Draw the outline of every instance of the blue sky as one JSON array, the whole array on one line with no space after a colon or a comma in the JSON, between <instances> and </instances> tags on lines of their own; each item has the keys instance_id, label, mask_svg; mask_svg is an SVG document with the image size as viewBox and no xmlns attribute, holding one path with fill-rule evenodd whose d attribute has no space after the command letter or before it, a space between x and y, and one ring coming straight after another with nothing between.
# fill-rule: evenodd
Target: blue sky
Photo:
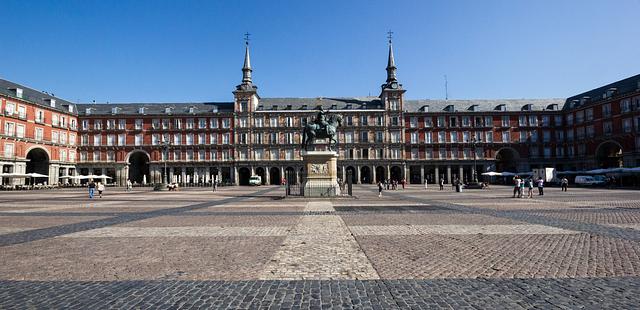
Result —
<instances>
[{"instance_id":1,"label":"blue sky","mask_svg":"<svg viewBox=\"0 0 640 310\"><path fill-rule=\"evenodd\" d=\"M3 0L0 21L3 36L0 45L0 77L53 93L74 102L176 102L233 100L231 92L240 81L244 48L243 33L250 32L254 80L262 97L376 96L384 80L387 52L386 33L390 28L394 33L394 48L399 79L407 91L407 98L444 98L444 74L448 77L450 99L497 98L562 98L640 73L640 0L580 1L576 0L424 1L118 1L43 1Z\"/></svg>"}]
</instances>

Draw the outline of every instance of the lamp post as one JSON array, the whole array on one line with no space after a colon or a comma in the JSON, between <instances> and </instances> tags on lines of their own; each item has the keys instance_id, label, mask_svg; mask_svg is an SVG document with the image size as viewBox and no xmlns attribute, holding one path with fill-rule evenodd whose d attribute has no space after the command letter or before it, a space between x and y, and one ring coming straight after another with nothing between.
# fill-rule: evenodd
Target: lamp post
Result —
<instances>
[{"instance_id":1,"label":"lamp post","mask_svg":"<svg viewBox=\"0 0 640 310\"><path fill-rule=\"evenodd\" d=\"M473 154L473 158L474 162L473 167L473 175L472 173L474 183L478 183L477 177L476 166L476 147L477 141L475 137L472 138Z\"/></svg>"},{"instance_id":2,"label":"lamp post","mask_svg":"<svg viewBox=\"0 0 640 310\"><path fill-rule=\"evenodd\" d=\"M169 147L170 145L168 141L163 141L162 146L163 151L164 155L163 161L164 163L164 184L162 185L166 186L168 183L167 165L168 153Z\"/></svg>"}]
</instances>

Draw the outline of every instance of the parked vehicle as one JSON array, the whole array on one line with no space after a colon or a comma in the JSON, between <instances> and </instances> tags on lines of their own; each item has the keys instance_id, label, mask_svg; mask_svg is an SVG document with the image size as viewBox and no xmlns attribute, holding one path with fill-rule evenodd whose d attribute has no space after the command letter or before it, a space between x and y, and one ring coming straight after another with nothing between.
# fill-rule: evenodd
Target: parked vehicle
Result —
<instances>
[{"instance_id":1,"label":"parked vehicle","mask_svg":"<svg viewBox=\"0 0 640 310\"><path fill-rule=\"evenodd\" d=\"M594 186L605 185L606 183L606 179L602 176L576 176L575 180L575 184L581 186Z\"/></svg>"},{"instance_id":2,"label":"parked vehicle","mask_svg":"<svg viewBox=\"0 0 640 310\"><path fill-rule=\"evenodd\" d=\"M261 176L255 175L253 176L251 176L249 180L249 184L254 186L258 186L262 184Z\"/></svg>"}]
</instances>

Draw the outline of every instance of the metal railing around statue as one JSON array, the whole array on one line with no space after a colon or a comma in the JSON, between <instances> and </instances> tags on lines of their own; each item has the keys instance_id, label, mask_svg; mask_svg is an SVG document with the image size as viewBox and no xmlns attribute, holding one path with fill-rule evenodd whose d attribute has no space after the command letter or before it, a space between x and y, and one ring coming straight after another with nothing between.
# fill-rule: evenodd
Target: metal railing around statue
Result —
<instances>
[{"instance_id":1,"label":"metal railing around statue","mask_svg":"<svg viewBox=\"0 0 640 310\"><path fill-rule=\"evenodd\" d=\"M297 175L295 171L285 171L285 196L300 197L305 196L305 190L314 192L317 198L319 192L321 196L333 197L338 196L352 196L352 185L353 177L350 170L347 173L346 181L341 179L338 180L340 195L336 194L336 188L332 186L314 185L305 185L306 177L306 172L300 172Z\"/></svg>"}]
</instances>

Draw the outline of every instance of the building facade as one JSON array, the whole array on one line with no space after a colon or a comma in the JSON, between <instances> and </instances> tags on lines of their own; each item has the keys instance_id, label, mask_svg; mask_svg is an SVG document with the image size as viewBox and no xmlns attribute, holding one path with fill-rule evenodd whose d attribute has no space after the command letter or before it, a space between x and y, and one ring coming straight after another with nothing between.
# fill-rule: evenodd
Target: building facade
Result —
<instances>
[{"instance_id":1,"label":"building facade","mask_svg":"<svg viewBox=\"0 0 640 310\"><path fill-rule=\"evenodd\" d=\"M351 175L355 183L370 183L385 179L405 179L412 183L444 181L448 183L457 178L470 182L484 171L529 171L533 168L552 167L562 170L640 166L640 74L566 99L468 100L405 100L405 90L399 82L392 46L390 41L385 80L378 97L326 98L261 98L253 79L248 45L245 51L242 80L233 92L233 102L153 104L145 103L115 104L74 104L7 81L2 81L2 157L3 172L46 171L29 162L47 162L48 183L65 182L64 175L106 174L122 186L128 179L138 183L159 183L165 180L190 184L207 184L215 179L232 184L247 184L250 175L261 175L264 184L281 184L285 175L290 176L289 182L298 182L304 173L299 150L303 125L314 120L319 107L344 116L339 132L339 178ZM19 97L15 89L24 92Z\"/></svg>"}]
</instances>

